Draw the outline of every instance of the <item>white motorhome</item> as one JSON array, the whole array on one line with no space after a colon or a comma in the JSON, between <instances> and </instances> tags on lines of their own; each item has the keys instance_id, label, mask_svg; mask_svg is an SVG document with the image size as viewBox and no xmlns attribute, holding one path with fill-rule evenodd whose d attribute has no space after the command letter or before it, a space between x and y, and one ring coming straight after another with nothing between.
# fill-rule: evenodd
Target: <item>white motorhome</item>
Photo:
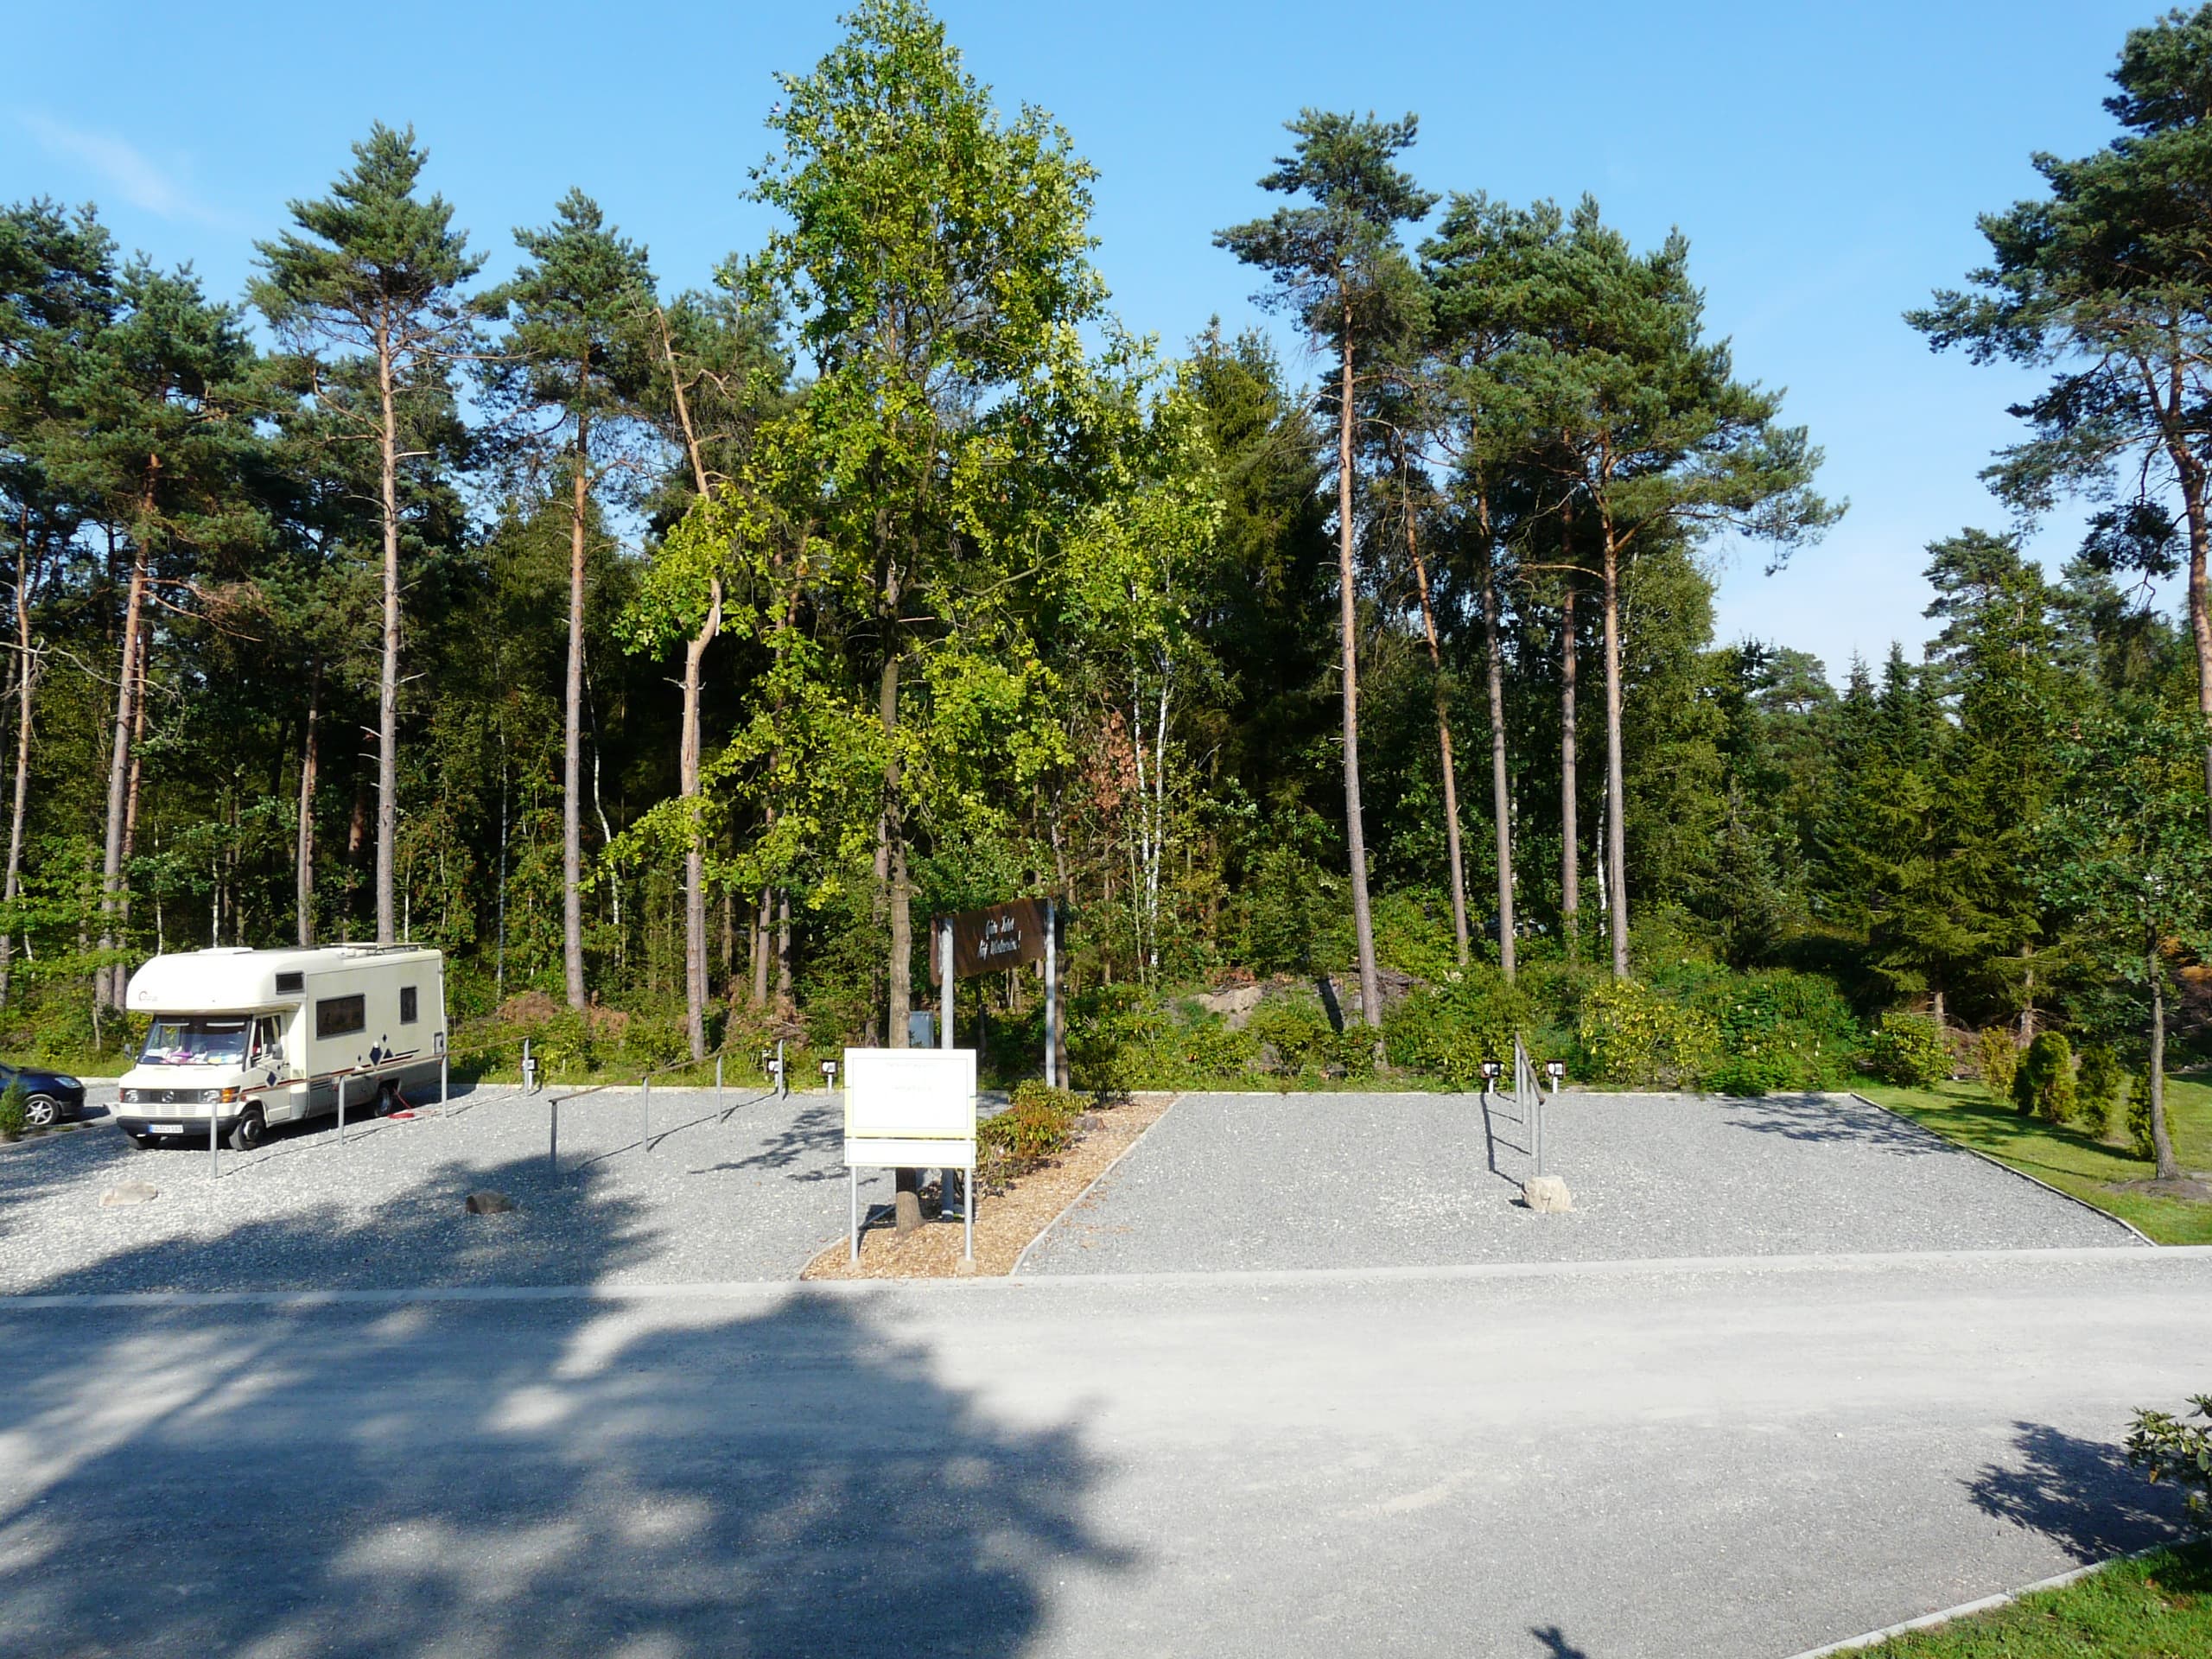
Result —
<instances>
[{"instance_id":1,"label":"white motorhome","mask_svg":"<svg viewBox=\"0 0 2212 1659\"><path fill-rule=\"evenodd\" d=\"M340 944L311 949L264 950L218 947L155 957L130 980L125 1006L151 1020L137 1064L120 1080L119 1126L142 1147L172 1135L206 1140L211 1117L234 1148L250 1149L271 1125L336 1111L342 1090L348 1112L388 1111L406 1100L405 1090L435 1084L447 1040L442 954L421 946Z\"/></svg>"}]
</instances>

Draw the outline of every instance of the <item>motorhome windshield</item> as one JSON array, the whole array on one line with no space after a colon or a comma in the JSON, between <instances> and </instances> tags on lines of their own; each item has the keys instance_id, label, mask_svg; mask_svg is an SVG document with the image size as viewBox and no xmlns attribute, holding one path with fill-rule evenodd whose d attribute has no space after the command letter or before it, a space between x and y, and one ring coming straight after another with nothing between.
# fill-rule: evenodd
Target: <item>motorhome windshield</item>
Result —
<instances>
[{"instance_id":1,"label":"motorhome windshield","mask_svg":"<svg viewBox=\"0 0 2212 1659\"><path fill-rule=\"evenodd\" d=\"M245 1058L249 1020L235 1017L157 1016L152 1023L140 1058L142 1064L151 1065L243 1065Z\"/></svg>"}]
</instances>

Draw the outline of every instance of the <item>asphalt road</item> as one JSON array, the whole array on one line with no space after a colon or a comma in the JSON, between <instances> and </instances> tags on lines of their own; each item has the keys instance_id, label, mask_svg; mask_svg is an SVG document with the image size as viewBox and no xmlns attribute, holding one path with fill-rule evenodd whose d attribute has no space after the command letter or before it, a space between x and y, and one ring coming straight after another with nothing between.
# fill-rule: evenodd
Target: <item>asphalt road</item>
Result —
<instances>
[{"instance_id":1,"label":"asphalt road","mask_svg":"<svg viewBox=\"0 0 2212 1659\"><path fill-rule=\"evenodd\" d=\"M2212 1385L2212 1251L2139 1249L1126 1278L1103 1276L919 1285L358 1293L336 1300L0 1300L11 1411L0 1435L0 1654L508 1656L1343 1654L1780 1656L2144 1542L2171 1519L2115 1453L2129 1410Z\"/></svg>"}]
</instances>

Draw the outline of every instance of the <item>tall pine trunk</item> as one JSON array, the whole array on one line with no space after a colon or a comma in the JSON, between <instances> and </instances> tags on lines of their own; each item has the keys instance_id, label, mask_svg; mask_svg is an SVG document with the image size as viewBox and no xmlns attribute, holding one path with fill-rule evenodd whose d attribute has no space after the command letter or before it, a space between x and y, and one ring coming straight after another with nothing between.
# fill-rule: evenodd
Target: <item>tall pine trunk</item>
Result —
<instances>
[{"instance_id":1,"label":"tall pine trunk","mask_svg":"<svg viewBox=\"0 0 2212 1659\"><path fill-rule=\"evenodd\" d=\"M397 475L399 444L397 423L395 370L390 319L380 320L377 333L380 404L380 500L382 514L383 609L379 690L375 882L377 943L391 944L395 938L394 874L397 817L397 709L400 641L399 516Z\"/></svg>"},{"instance_id":2,"label":"tall pine trunk","mask_svg":"<svg viewBox=\"0 0 2212 1659\"><path fill-rule=\"evenodd\" d=\"M130 766L126 787L122 836L121 868L127 873L134 856L142 797L145 734L148 713L148 662L151 630L141 626L136 672ZM127 877L118 896L117 912L118 937L127 940L132 895ZM116 1007L124 1005L128 978L121 963L111 968Z\"/></svg>"},{"instance_id":3,"label":"tall pine trunk","mask_svg":"<svg viewBox=\"0 0 2212 1659\"><path fill-rule=\"evenodd\" d=\"M18 666L15 772L6 870L0 899L11 905L20 896L22 848L28 804L29 763L31 748L35 683L40 662L31 640L29 594L32 575L29 547L29 513L26 508L18 556L15 599ZM6 1006L12 959L13 927L0 925L0 1009Z\"/></svg>"},{"instance_id":4,"label":"tall pine trunk","mask_svg":"<svg viewBox=\"0 0 2212 1659\"><path fill-rule=\"evenodd\" d=\"M2212 525L2208 524L2204 469L2184 445L2177 457L2188 529L2190 552L2187 591L2188 610L2198 671L2197 696L2201 715L2212 725L2212 607L2208 595L2208 553L2212 551ZM2208 822L2212 822L2212 741L2208 741L2205 759Z\"/></svg>"},{"instance_id":5,"label":"tall pine trunk","mask_svg":"<svg viewBox=\"0 0 2212 1659\"><path fill-rule=\"evenodd\" d=\"M150 531L153 489L150 469L159 467L157 461L150 463L143 529L132 538L133 553L120 651L107 795L101 894L102 929L100 948L104 954L118 949L117 925L124 855L124 830L136 715L137 670L148 575L146 538ZM95 1004L104 1008L120 1009L125 982L119 965L103 964L95 976Z\"/></svg>"},{"instance_id":6,"label":"tall pine trunk","mask_svg":"<svg viewBox=\"0 0 2212 1659\"><path fill-rule=\"evenodd\" d=\"M750 962L751 976L749 1003L755 1009L764 1008L768 1003L772 931L773 918L773 888L764 886L760 892L752 932L753 944Z\"/></svg>"},{"instance_id":7,"label":"tall pine trunk","mask_svg":"<svg viewBox=\"0 0 2212 1659\"><path fill-rule=\"evenodd\" d=\"M300 948L311 948L315 942L315 853L314 816L319 763L318 731L322 665L319 655L312 666L302 744L298 821L296 849L296 940Z\"/></svg>"},{"instance_id":8,"label":"tall pine trunk","mask_svg":"<svg viewBox=\"0 0 2212 1659\"><path fill-rule=\"evenodd\" d=\"M1354 382L1351 307L1348 297L1344 308L1338 434L1338 483L1343 759L1350 868L1363 1019L1370 1030L1379 1030L1382 1014L1379 982L1375 956L1359 777L1353 500Z\"/></svg>"},{"instance_id":9,"label":"tall pine trunk","mask_svg":"<svg viewBox=\"0 0 2212 1659\"><path fill-rule=\"evenodd\" d=\"M1622 736L1623 702L1619 615L1619 546L1609 513L1603 524L1603 626L1606 746L1606 772L1605 859L1607 867L1612 970L1617 977L1625 978L1630 971L1628 896L1625 877L1624 796Z\"/></svg>"},{"instance_id":10,"label":"tall pine trunk","mask_svg":"<svg viewBox=\"0 0 2212 1659\"><path fill-rule=\"evenodd\" d=\"M880 861L889 929L886 1009L886 1046L895 1049L907 1047L909 1015L912 1008L912 915L901 798L902 772L894 749L887 758L883 777L883 798L880 824ZM879 685L879 716L887 744L896 740L899 669L896 624L898 590L895 582L887 587L882 618L888 641Z\"/></svg>"},{"instance_id":11,"label":"tall pine trunk","mask_svg":"<svg viewBox=\"0 0 2212 1659\"><path fill-rule=\"evenodd\" d=\"M563 962L567 1000L570 1008L582 1010L587 1001L582 932L582 719L584 671L587 530L588 496L588 418L579 412L573 462L567 663L564 696L563 855ZM687 652L687 696L693 665Z\"/></svg>"},{"instance_id":12,"label":"tall pine trunk","mask_svg":"<svg viewBox=\"0 0 2212 1659\"><path fill-rule=\"evenodd\" d=\"M1569 963L1579 962L1580 861L1579 857L1577 717L1577 645L1574 613L1575 592L1570 574L1562 602L1561 770L1560 775L1562 924Z\"/></svg>"},{"instance_id":13,"label":"tall pine trunk","mask_svg":"<svg viewBox=\"0 0 2212 1659\"><path fill-rule=\"evenodd\" d=\"M1449 714L1448 690L1441 663L1439 634L1433 618L1428 577L1417 536L1416 517L1409 485L1409 472L1402 447L1399 460L1407 546L1415 575L1425 639L1432 668L1432 681L1441 761L1448 858L1457 961L1464 967L1470 960L1470 938L1453 739Z\"/></svg>"},{"instance_id":14,"label":"tall pine trunk","mask_svg":"<svg viewBox=\"0 0 2212 1659\"><path fill-rule=\"evenodd\" d=\"M2181 1173L2169 1133L2165 1108L2165 1077L2164 1057L2166 1025L2160 942L2154 933L2147 944L2145 963L2152 999L2152 1019L2150 1035L2149 1112L2157 1179L2178 1180Z\"/></svg>"}]
</instances>

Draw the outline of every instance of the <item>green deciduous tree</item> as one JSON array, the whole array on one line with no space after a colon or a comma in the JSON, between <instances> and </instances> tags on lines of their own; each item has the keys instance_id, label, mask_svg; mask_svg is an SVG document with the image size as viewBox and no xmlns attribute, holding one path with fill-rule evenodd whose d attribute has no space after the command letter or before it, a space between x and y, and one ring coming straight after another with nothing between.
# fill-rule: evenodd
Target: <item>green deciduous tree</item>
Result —
<instances>
[{"instance_id":1,"label":"green deciduous tree","mask_svg":"<svg viewBox=\"0 0 2212 1659\"><path fill-rule=\"evenodd\" d=\"M889 933L886 1041L903 1046L911 1003L912 862L918 791L929 785L931 721L911 719L910 693L933 697L988 663L988 634L1014 614L996 601L1063 529L1067 470L1056 447L1082 424L1086 378L1078 328L1102 317L1105 289L1090 263L1090 169L1050 118L1031 108L1003 121L926 9L908 0L869 0L846 17L847 35L808 75L783 78L785 102L770 123L784 146L753 173L755 196L785 220L741 274L746 289L787 306L818 375L800 412L823 462L823 581L869 613L881 762L876 880ZM1030 694L1026 652L1008 639L1010 656L982 676L1017 704Z\"/></svg>"},{"instance_id":2,"label":"green deciduous tree","mask_svg":"<svg viewBox=\"0 0 2212 1659\"><path fill-rule=\"evenodd\" d=\"M2204 719L2135 696L2121 696L2110 708L2080 717L2060 749L2062 785L2056 801L2038 823L2045 897L2071 918L2077 948L2091 955L2106 975L2134 988L2145 1004L2152 1138L2159 1179L2180 1177L2165 1114L2167 1014L2177 957L2202 954L2212 943L2212 842L2203 819L2199 765L2206 734Z\"/></svg>"}]
</instances>

